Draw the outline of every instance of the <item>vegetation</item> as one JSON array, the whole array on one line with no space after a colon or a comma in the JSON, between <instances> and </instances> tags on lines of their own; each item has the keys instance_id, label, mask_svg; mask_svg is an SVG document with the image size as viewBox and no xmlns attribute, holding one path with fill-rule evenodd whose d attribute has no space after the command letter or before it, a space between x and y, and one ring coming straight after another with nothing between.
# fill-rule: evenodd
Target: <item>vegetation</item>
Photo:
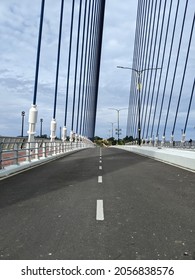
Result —
<instances>
[{"instance_id":1,"label":"vegetation","mask_svg":"<svg viewBox=\"0 0 195 280\"><path fill-rule=\"evenodd\" d=\"M94 143L99 146L105 146L118 145L116 144L120 145L124 145L135 140L132 136L126 136L125 138L121 139L119 139L119 143L118 144L118 139L116 139L113 137L107 138L109 139L104 139L98 136L95 136L94 139Z\"/></svg>"}]
</instances>

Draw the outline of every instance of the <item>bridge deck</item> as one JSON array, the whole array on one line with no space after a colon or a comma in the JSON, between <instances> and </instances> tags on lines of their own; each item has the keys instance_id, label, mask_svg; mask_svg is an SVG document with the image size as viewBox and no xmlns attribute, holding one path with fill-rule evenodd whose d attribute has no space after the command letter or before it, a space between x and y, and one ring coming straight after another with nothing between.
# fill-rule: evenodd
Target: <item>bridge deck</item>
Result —
<instances>
[{"instance_id":1,"label":"bridge deck","mask_svg":"<svg viewBox=\"0 0 195 280\"><path fill-rule=\"evenodd\" d=\"M127 151L109 148L95 148L80 151L60 159L0 181L0 259L7 259L153 259L195 259L195 241L194 237L195 227L194 217L195 213L195 174Z\"/></svg>"}]
</instances>

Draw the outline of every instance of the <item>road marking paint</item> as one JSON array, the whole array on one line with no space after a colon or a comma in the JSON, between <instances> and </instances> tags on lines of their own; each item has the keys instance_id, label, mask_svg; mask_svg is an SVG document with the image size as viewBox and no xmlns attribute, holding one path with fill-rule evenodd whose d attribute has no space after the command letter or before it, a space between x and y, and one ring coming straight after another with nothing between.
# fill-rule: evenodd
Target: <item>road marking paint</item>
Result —
<instances>
[{"instance_id":1,"label":"road marking paint","mask_svg":"<svg viewBox=\"0 0 195 280\"><path fill-rule=\"evenodd\" d=\"M102 170L102 166L99 166L99 170Z\"/></svg>"},{"instance_id":2,"label":"road marking paint","mask_svg":"<svg viewBox=\"0 0 195 280\"><path fill-rule=\"evenodd\" d=\"M102 176L98 176L98 183L102 183Z\"/></svg>"},{"instance_id":3,"label":"road marking paint","mask_svg":"<svg viewBox=\"0 0 195 280\"><path fill-rule=\"evenodd\" d=\"M103 204L103 200L97 200L96 209L96 220L100 220L103 221L104 219L104 213Z\"/></svg>"},{"instance_id":4,"label":"road marking paint","mask_svg":"<svg viewBox=\"0 0 195 280\"><path fill-rule=\"evenodd\" d=\"M102 163L101 159L99 162L100 163Z\"/></svg>"}]
</instances>

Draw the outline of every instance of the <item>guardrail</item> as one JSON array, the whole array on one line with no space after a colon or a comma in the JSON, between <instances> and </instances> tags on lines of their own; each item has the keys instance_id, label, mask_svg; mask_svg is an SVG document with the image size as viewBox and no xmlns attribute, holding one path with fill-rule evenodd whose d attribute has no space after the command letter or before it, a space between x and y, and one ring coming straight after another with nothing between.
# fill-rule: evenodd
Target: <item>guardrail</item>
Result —
<instances>
[{"instance_id":1,"label":"guardrail","mask_svg":"<svg viewBox=\"0 0 195 280\"><path fill-rule=\"evenodd\" d=\"M0 169L4 169L6 167L10 165L19 165L23 162L30 162L34 160L44 159L53 156L65 154L66 152L89 147L93 146L93 143L87 139L87 141L69 142L64 142L60 141L51 142L47 140L43 139L38 139L38 141L32 142L27 142L27 138L12 138L0 137Z\"/></svg>"},{"instance_id":2,"label":"guardrail","mask_svg":"<svg viewBox=\"0 0 195 280\"><path fill-rule=\"evenodd\" d=\"M184 142L178 141L172 141L174 142L167 141L163 143L160 141L158 141L155 145L155 141L154 140L152 141L146 141L141 143L141 146L156 147L174 148L177 149L186 149L195 150L195 141ZM138 141L133 141L126 144L127 145L138 145Z\"/></svg>"}]
</instances>

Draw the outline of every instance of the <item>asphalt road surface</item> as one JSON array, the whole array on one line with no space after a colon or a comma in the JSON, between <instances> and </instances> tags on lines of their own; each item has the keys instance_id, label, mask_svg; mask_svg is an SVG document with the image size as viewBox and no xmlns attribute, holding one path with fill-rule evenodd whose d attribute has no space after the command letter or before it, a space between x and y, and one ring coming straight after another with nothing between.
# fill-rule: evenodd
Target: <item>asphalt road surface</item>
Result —
<instances>
[{"instance_id":1,"label":"asphalt road surface","mask_svg":"<svg viewBox=\"0 0 195 280\"><path fill-rule=\"evenodd\" d=\"M147 259L195 259L195 173L190 172L122 150L111 148L92 148L73 153L60 159L29 170L0 181L0 259L52 259L67 259L71 260L92 259L108 260Z\"/></svg>"}]
</instances>

